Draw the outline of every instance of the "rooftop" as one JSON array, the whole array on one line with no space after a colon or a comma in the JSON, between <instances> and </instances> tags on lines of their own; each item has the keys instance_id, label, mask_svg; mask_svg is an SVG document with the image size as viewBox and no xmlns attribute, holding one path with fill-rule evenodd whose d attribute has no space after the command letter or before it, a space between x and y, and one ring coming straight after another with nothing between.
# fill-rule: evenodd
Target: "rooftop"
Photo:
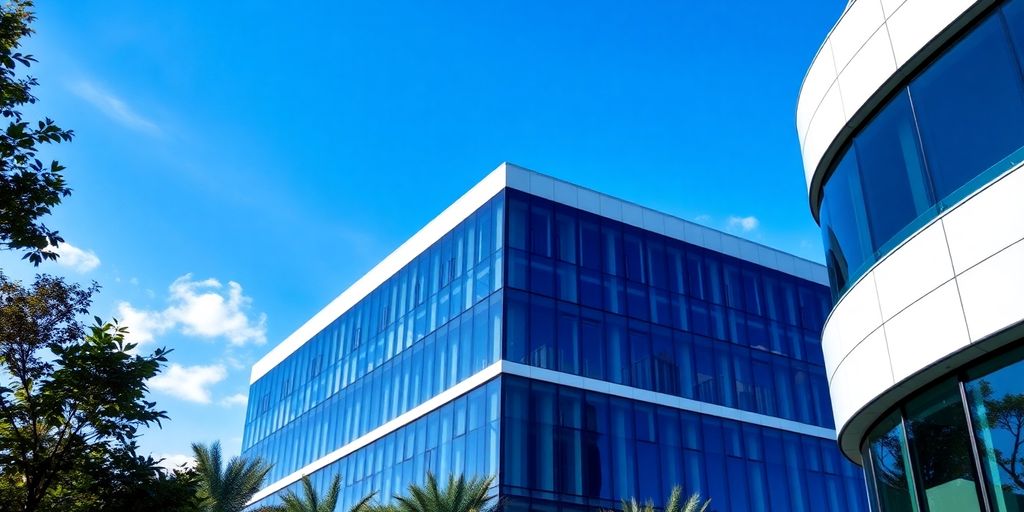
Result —
<instances>
[{"instance_id":1,"label":"rooftop","mask_svg":"<svg viewBox=\"0 0 1024 512\"><path fill-rule=\"evenodd\" d=\"M503 189L511 188L685 242L827 286L827 271L822 265L758 243L566 182L510 163L503 163L390 254L253 365L249 383L255 382L341 315L360 301Z\"/></svg>"}]
</instances>

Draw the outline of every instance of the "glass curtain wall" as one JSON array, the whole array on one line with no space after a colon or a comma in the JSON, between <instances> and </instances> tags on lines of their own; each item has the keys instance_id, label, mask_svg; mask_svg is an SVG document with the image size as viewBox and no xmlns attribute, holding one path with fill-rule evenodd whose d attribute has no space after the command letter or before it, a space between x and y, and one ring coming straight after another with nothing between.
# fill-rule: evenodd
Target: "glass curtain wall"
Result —
<instances>
[{"instance_id":1,"label":"glass curtain wall","mask_svg":"<svg viewBox=\"0 0 1024 512\"><path fill-rule=\"evenodd\" d=\"M824 185L820 207L820 220L833 294L836 298L887 253L936 216L1024 160L1024 76L1021 71L1024 36L1024 0L1013 0L994 10L902 86L854 136L838 158Z\"/></svg>"},{"instance_id":2,"label":"glass curtain wall","mask_svg":"<svg viewBox=\"0 0 1024 512\"><path fill-rule=\"evenodd\" d=\"M927 512L954 512L969 511L1018 512L1024 509L1024 360L1024 348L1016 348L967 369L926 389L906 402L881 421L868 434L863 453L865 468L874 505L884 512L922 511Z\"/></svg>"},{"instance_id":3,"label":"glass curtain wall","mask_svg":"<svg viewBox=\"0 0 1024 512\"><path fill-rule=\"evenodd\" d=\"M831 428L832 418L819 335L831 303L825 287L778 272L511 189L506 194L509 209L508 274L504 292L506 312L505 360Z\"/></svg>"},{"instance_id":4,"label":"glass curtain wall","mask_svg":"<svg viewBox=\"0 0 1024 512\"><path fill-rule=\"evenodd\" d=\"M500 193L250 386L250 396L243 439L243 453L276 462L267 480L271 483L339 448L469 377L500 358L503 304L500 290L503 280L504 196Z\"/></svg>"},{"instance_id":5,"label":"glass curtain wall","mask_svg":"<svg viewBox=\"0 0 1024 512\"><path fill-rule=\"evenodd\" d=\"M555 509L558 501L563 511L588 511L619 508L619 499L635 497L642 502L649 499L660 508L674 485L681 485L685 493L698 492L711 498L713 511L760 512L867 511L866 497L859 468L841 456L833 440L813 437L559 385L506 376L501 379L503 396L501 492L508 511Z\"/></svg>"},{"instance_id":6,"label":"glass curtain wall","mask_svg":"<svg viewBox=\"0 0 1024 512\"><path fill-rule=\"evenodd\" d=\"M376 492L379 501L389 502L392 495L404 493L409 483L423 484L428 472L438 475L464 474L468 477L498 474L501 381L498 377L380 439L337 460L310 475L315 488L324 493L334 475L341 475L341 492L337 511L348 510L367 494ZM297 481L274 495L254 504L248 509L257 511L260 507L280 504L280 496L291 490L301 494L301 482Z\"/></svg>"}]
</instances>

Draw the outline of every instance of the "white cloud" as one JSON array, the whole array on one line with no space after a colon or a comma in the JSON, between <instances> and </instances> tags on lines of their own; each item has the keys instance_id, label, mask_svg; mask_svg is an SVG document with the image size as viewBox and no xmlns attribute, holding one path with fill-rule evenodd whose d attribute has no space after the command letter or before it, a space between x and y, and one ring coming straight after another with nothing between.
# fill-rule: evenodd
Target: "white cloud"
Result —
<instances>
[{"instance_id":1,"label":"white cloud","mask_svg":"<svg viewBox=\"0 0 1024 512\"><path fill-rule=\"evenodd\" d=\"M165 317L162 313L135 309L128 302L120 302L117 306L117 315L120 324L128 328L128 341L138 344L142 344L153 341L156 335L162 334L174 326L174 321Z\"/></svg>"},{"instance_id":2,"label":"white cloud","mask_svg":"<svg viewBox=\"0 0 1024 512\"><path fill-rule=\"evenodd\" d=\"M157 134L161 131L155 123L134 111L126 102L112 93L87 80L81 80L71 86L71 91L90 103L108 117L129 128L134 130L152 134Z\"/></svg>"},{"instance_id":3,"label":"white cloud","mask_svg":"<svg viewBox=\"0 0 1024 512\"><path fill-rule=\"evenodd\" d=\"M152 457L157 460L161 460L159 466L169 470L180 469L181 466L191 466L195 464L194 456L182 454L171 454L166 453L162 454L153 454Z\"/></svg>"},{"instance_id":4,"label":"white cloud","mask_svg":"<svg viewBox=\"0 0 1024 512\"><path fill-rule=\"evenodd\" d=\"M247 401L248 397L247 394L242 393L239 393L231 395L225 397L220 400L220 405L227 407L239 406L243 406L247 405Z\"/></svg>"},{"instance_id":5,"label":"white cloud","mask_svg":"<svg viewBox=\"0 0 1024 512\"><path fill-rule=\"evenodd\" d=\"M695 220L696 222L702 224L706 224L710 222L712 218L711 215L707 214L701 214L697 216L696 215Z\"/></svg>"},{"instance_id":6,"label":"white cloud","mask_svg":"<svg viewBox=\"0 0 1024 512\"><path fill-rule=\"evenodd\" d=\"M734 229L740 229L745 232L749 232L758 228L760 222L756 217L752 216L741 217L737 216L730 216L728 220L728 227Z\"/></svg>"},{"instance_id":7,"label":"white cloud","mask_svg":"<svg viewBox=\"0 0 1024 512\"><path fill-rule=\"evenodd\" d=\"M221 337L226 338L231 345L241 346L249 342L261 344L266 342L266 314L253 318L248 315L252 300L244 294L240 284L229 280L226 287L213 278L194 282L190 273L173 281L169 288L168 307L159 311L137 309L127 302L120 302L117 307L121 323L129 328L129 340L140 344L152 341L156 336L176 328L186 335L210 339Z\"/></svg>"},{"instance_id":8,"label":"white cloud","mask_svg":"<svg viewBox=\"0 0 1024 512\"><path fill-rule=\"evenodd\" d=\"M55 253L59 256L56 261L58 265L70 268L80 273L87 273L97 268L101 262L98 256L92 250L84 250L74 246L67 242L63 242L58 246L48 246L43 250Z\"/></svg>"},{"instance_id":9,"label":"white cloud","mask_svg":"<svg viewBox=\"0 0 1024 512\"><path fill-rule=\"evenodd\" d=\"M208 404L212 401L209 387L225 379L227 375L227 370L223 365L195 366L183 366L173 362L163 372L149 380L149 386L153 389L161 391L186 401L204 404Z\"/></svg>"}]
</instances>

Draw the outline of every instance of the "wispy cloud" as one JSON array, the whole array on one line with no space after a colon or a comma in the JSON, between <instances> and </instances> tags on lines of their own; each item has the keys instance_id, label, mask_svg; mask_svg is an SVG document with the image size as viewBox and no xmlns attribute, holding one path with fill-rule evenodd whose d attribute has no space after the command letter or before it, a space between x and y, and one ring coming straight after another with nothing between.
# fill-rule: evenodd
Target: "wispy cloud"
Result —
<instances>
[{"instance_id":1,"label":"wispy cloud","mask_svg":"<svg viewBox=\"0 0 1024 512\"><path fill-rule=\"evenodd\" d=\"M227 375L227 370L223 365L195 366L183 366L177 363L173 363L160 374L149 380L149 385L152 389L161 391L186 401L203 404L211 404L211 393L209 388L214 384L224 380Z\"/></svg>"},{"instance_id":2,"label":"wispy cloud","mask_svg":"<svg viewBox=\"0 0 1024 512\"><path fill-rule=\"evenodd\" d=\"M225 397L220 400L219 404L225 407L243 406L247 405L248 396L243 393L237 393Z\"/></svg>"},{"instance_id":3,"label":"wispy cloud","mask_svg":"<svg viewBox=\"0 0 1024 512\"><path fill-rule=\"evenodd\" d=\"M753 231L759 227L760 222L756 217L752 216L741 217L737 216L730 216L728 219L727 224L730 229L739 229L745 232L749 232Z\"/></svg>"},{"instance_id":4,"label":"wispy cloud","mask_svg":"<svg viewBox=\"0 0 1024 512\"><path fill-rule=\"evenodd\" d=\"M81 80L71 85L71 91L94 106L109 118L133 130L155 135L160 133L160 129L154 122L135 111L122 99L113 93L88 80Z\"/></svg>"},{"instance_id":5,"label":"wispy cloud","mask_svg":"<svg viewBox=\"0 0 1024 512\"><path fill-rule=\"evenodd\" d=\"M98 256L92 250L84 250L74 246L67 242L63 242L58 247L49 246L44 250L55 253L59 256L56 262L58 265L72 269L80 273L87 273L97 268L101 262Z\"/></svg>"},{"instance_id":6,"label":"wispy cloud","mask_svg":"<svg viewBox=\"0 0 1024 512\"><path fill-rule=\"evenodd\" d=\"M252 319L248 313L252 300L244 294L240 283L229 281L225 287L217 279L193 280L191 274L187 274L173 281L169 288L168 307L158 311L138 309L127 302L122 302L117 305L119 321L129 329L129 340L140 344L152 341L159 335L177 327L185 335L209 339L223 337L232 345L241 346L250 342L261 344L266 342L266 315L262 313Z\"/></svg>"}]
</instances>

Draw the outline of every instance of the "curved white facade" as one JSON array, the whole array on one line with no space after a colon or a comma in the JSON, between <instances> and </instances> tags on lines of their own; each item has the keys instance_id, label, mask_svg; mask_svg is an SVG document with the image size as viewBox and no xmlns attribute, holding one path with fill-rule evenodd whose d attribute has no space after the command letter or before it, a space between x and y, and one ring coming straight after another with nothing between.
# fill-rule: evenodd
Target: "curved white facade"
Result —
<instances>
[{"instance_id":1,"label":"curved white facade","mask_svg":"<svg viewBox=\"0 0 1024 512\"><path fill-rule=\"evenodd\" d=\"M860 463L866 431L904 399L943 376L1021 337L1024 317L1024 168L1012 166L952 205L946 205L922 226L883 249L867 270L851 277L852 284L840 286L840 297L824 327L823 346L839 442L845 454ZM824 42L807 73L801 89L796 116L811 210L817 220L824 187L843 149L890 97L967 27L992 11L995 1L951 0L859 0L851 3Z\"/></svg>"},{"instance_id":2,"label":"curved white facade","mask_svg":"<svg viewBox=\"0 0 1024 512\"><path fill-rule=\"evenodd\" d=\"M822 340L836 424L844 452L858 461L861 441L867 428L895 403L941 374L992 351L1013 337L992 336L1020 323L1024 316L1024 200L1024 169L1017 168L983 189L912 236L860 279L838 302L825 326ZM995 219L1000 228L993 229Z\"/></svg>"},{"instance_id":3,"label":"curved white facade","mask_svg":"<svg viewBox=\"0 0 1024 512\"><path fill-rule=\"evenodd\" d=\"M904 76L946 40L950 34L994 2L990 0L858 0L851 3L822 44L803 81L797 105L797 127L812 211L816 218L823 174L842 143Z\"/></svg>"}]
</instances>

